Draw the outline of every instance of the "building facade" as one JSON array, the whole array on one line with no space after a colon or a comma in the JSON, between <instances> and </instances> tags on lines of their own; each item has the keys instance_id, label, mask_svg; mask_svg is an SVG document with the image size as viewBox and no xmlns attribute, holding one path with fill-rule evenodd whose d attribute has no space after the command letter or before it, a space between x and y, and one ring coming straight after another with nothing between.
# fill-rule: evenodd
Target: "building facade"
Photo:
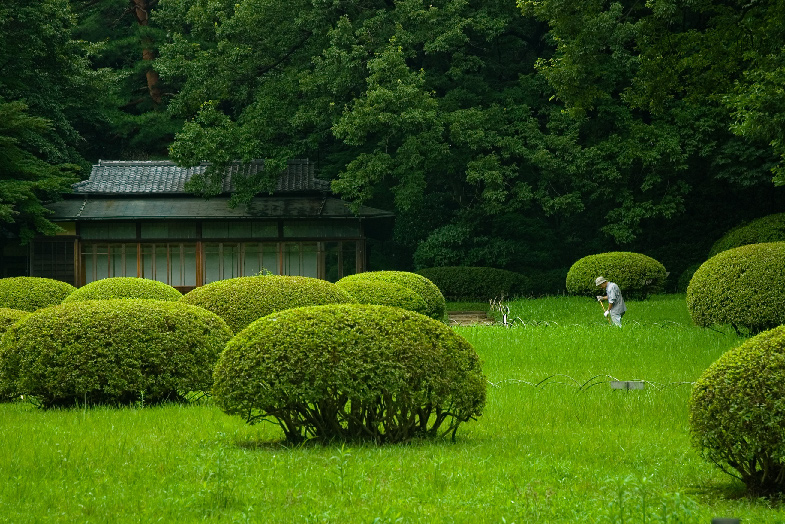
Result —
<instances>
[{"instance_id":1,"label":"building facade","mask_svg":"<svg viewBox=\"0 0 785 524\"><path fill-rule=\"evenodd\" d=\"M94 167L88 180L75 184L72 192L62 200L47 206L54 212L50 219L64 229L60 235L38 238L31 243L29 254L29 275L64 280L78 286L109 277L129 276L147 278L167 283L184 292L214 281L263 273L308 276L332 281L366 270L365 226L368 220L391 219L392 213L364 206L354 209L331 194L328 182L317 179L314 174L314 164L306 160L293 160L274 182L269 193L233 207L230 196L239 178L259 176L265 167L262 161L230 165L224 173L220 195L209 198L194 196L184 188L192 176L203 173L207 165L184 169L166 161L101 161Z\"/></svg>"}]
</instances>

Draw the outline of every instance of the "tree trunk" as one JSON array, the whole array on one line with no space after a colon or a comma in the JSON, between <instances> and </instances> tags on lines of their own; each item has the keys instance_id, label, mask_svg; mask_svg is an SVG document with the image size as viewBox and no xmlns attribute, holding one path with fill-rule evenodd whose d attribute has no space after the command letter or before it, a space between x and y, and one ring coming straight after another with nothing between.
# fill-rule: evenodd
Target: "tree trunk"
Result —
<instances>
[{"instance_id":1,"label":"tree trunk","mask_svg":"<svg viewBox=\"0 0 785 524\"><path fill-rule=\"evenodd\" d=\"M153 41L148 37L142 38L143 56L143 60L151 62L150 66L147 70L146 75L147 85L150 96L155 105L159 105L162 101L162 91L160 85L160 75L152 68L152 61L155 59L155 52L152 45ZM146 0L131 0L131 7L140 26L148 26L149 22L149 2Z\"/></svg>"}]
</instances>

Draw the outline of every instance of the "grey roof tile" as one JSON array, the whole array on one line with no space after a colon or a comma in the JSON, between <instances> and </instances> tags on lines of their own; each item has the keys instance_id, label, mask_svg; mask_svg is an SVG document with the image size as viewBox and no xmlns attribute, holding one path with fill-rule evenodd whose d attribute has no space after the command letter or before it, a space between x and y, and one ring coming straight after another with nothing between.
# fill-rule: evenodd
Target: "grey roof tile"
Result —
<instances>
[{"instance_id":1,"label":"grey roof tile","mask_svg":"<svg viewBox=\"0 0 785 524\"><path fill-rule=\"evenodd\" d=\"M166 194L187 193L184 188L185 184L196 173L204 173L209 164L203 164L190 168L183 168L170 161L101 161L93 167L89 179L72 185L75 194L138 194L145 193ZM330 192L330 182L315 178L314 164L304 159L289 161L287 169L278 180L273 193L302 192ZM237 177L258 174L264 170L264 162L260 160L244 164L236 163L227 166L222 188L224 193L232 192Z\"/></svg>"}]
</instances>

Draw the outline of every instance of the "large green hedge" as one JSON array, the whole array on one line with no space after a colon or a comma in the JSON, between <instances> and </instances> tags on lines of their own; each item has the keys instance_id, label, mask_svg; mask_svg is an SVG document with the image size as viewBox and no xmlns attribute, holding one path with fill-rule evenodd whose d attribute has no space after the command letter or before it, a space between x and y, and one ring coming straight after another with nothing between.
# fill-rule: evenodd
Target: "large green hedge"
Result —
<instances>
[{"instance_id":1,"label":"large green hedge","mask_svg":"<svg viewBox=\"0 0 785 524\"><path fill-rule=\"evenodd\" d=\"M0 336L11 326L19 320L29 314L29 312L25 311L7 308L0 308Z\"/></svg>"},{"instance_id":2,"label":"large green hedge","mask_svg":"<svg viewBox=\"0 0 785 524\"><path fill-rule=\"evenodd\" d=\"M302 306L347 303L355 302L354 298L341 288L327 281L313 278L294 276L271 276L241 277L213 282L202 287L198 287L182 296L181 302L202 307L219 315L237 333L255 320L274 312Z\"/></svg>"},{"instance_id":3,"label":"large green hedge","mask_svg":"<svg viewBox=\"0 0 785 524\"><path fill-rule=\"evenodd\" d=\"M694 274L687 289L687 305L693 321L700 326L710 326L714 324L729 324L738 330L744 328L754 333L785 324L785 241L747 245L721 252L702 264Z\"/></svg>"},{"instance_id":4,"label":"large green hedge","mask_svg":"<svg viewBox=\"0 0 785 524\"><path fill-rule=\"evenodd\" d=\"M165 283L148 279L131 277L111 277L92 282L78 289L69 295L63 302L90 300L126 299L132 298L171 301L179 301L182 295L177 289Z\"/></svg>"},{"instance_id":5,"label":"large green hedge","mask_svg":"<svg viewBox=\"0 0 785 524\"><path fill-rule=\"evenodd\" d=\"M747 224L736 227L731 230L713 244L709 254L709 258L725 250L752 244L785 241L785 213L781 213L766 216L755 220Z\"/></svg>"},{"instance_id":6,"label":"large green hedge","mask_svg":"<svg viewBox=\"0 0 785 524\"><path fill-rule=\"evenodd\" d=\"M598 295L598 288L595 284L596 277L601 276L617 284L620 288L625 298L645 298L652 294L662 292L667 273L663 265L656 260L643 254L628 252L609 252L584 257L574 263L567 274L566 283L566 288L569 294L590 295Z\"/></svg>"},{"instance_id":7,"label":"large green hedge","mask_svg":"<svg viewBox=\"0 0 785 524\"><path fill-rule=\"evenodd\" d=\"M62 281L47 278L33 277L11 277L0 279L0 307L31 312L44 307L61 303L66 297L76 290L74 286Z\"/></svg>"},{"instance_id":8,"label":"large green hedge","mask_svg":"<svg viewBox=\"0 0 785 524\"><path fill-rule=\"evenodd\" d=\"M446 302L444 296L436 285L424 276L415 273L400 271L376 271L372 272L367 272L350 275L339 280L339 284L356 281L372 280L397 284L412 290L419 294L426 303L426 315L437 320L443 320L445 316L446 306Z\"/></svg>"},{"instance_id":9,"label":"large green hedge","mask_svg":"<svg viewBox=\"0 0 785 524\"><path fill-rule=\"evenodd\" d=\"M358 303L398 307L423 314L427 311L426 303L420 295L410 289L391 282L368 280L346 280L337 282L338 286L350 294Z\"/></svg>"},{"instance_id":10,"label":"large green hedge","mask_svg":"<svg viewBox=\"0 0 785 524\"><path fill-rule=\"evenodd\" d=\"M219 354L233 334L218 316L203 309L178 302L132 299L74 302L45 308L31 314L9 328L0 341L0 394L7 396L27 395L37 399L43 407L67 406L79 403L96 404L125 404L138 401L154 403L169 399L173 400L190 391L208 391L212 385L212 373Z\"/></svg>"},{"instance_id":11,"label":"large green hedge","mask_svg":"<svg viewBox=\"0 0 785 524\"><path fill-rule=\"evenodd\" d=\"M730 474L740 477L751 494L757 496L785 493L785 326L781 326L750 339L740 346L727 352L706 370L693 387L690 405L690 426L692 443L704 457Z\"/></svg>"},{"instance_id":12,"label":"large green hedge","mask_svg":"<svg viewBox=\"0 0 785 524\"><path fill-rule=\"evenodd\" d=\"M435 284L446 298L453 300L486 300L504 297L509 298L522 296L530 294L531 285L529 279L524 275L514 272L500 269L485 267L446 266L422 269L416 272Z\"/></svg>"},{"instance_id":13,"label":"large green hedge","mask_svg":"<svg viewBox=\"0 0 785 524\"><path fill-rule=\"evenodd\" d=\"M293 308L259 319L233 338L221 356L215 371L214 398L219 407L227 413L241 416L250 423L268 419L279 424L288 440L297 441L313 437L324 439L366 439L378 442L400 442L419 436L436 436L455 432L459 424L480 415L484 406L486 383L477 354L468 342L442 323L422 315L395 307L353 304Z\"/></svg>"}]
</instances>

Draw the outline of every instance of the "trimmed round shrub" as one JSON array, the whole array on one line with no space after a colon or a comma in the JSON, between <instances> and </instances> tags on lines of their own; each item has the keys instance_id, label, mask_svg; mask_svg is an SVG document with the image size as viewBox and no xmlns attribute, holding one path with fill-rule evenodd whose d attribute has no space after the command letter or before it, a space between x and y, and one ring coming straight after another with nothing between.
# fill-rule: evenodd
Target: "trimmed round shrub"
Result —
<instances>
[{"instance_id":1,"label":"trimmed round shrub","mask_svg":"<svg viewBox=\"0 0 785 524\"><path fill-rule=\"evenodd\" d=\"M182 302L202 307L222 317L236 334L257 319L278 311L302 306L348 303L355 303L354 298L341 288L330 282L314 278L295 276L270 276L241 277L214 282L194 289L181 297Z\"/></svg>"},{"instance_id":2,"label":"trimmed round shrub","mask_svg":"<svg viewBox=\"0 0 785 524\"><path fill-rule=\"evenodd\" d=\"M242 416L249 424L264 420L275 421L282 429L288 441L296 442L307 438L401 442L416 437L440 436L457 431L459 424L481 415L485 400L486 383L477 354L468 342L442 323L417 313L389 306L346 304L290 309L259 319L232 339L221 356L215 370L214 400L225 413Z\"/></svg>"},{"instance_id":3,"label":"trimmed round shrub","mask_svg":"<svg viewBox=\"0 0 785 524\"><path fill-rule=\"evenodd\" d=\"M713 244L709 254L709 258L726 250L751 244L785 241L785 213L780 213L767 216L754 220L750 223L733 228Z\"/></svg>"},{"instance_id":4,"label":"trimmed round shrub","mask_svg":"<svg viewBox=\"0 0 785 524\"><path fill-rule=\"evenodd\" d=\"M13 324L30 314L30 312L5 308L0 308L0 338ZM0 400L9 400L14 396L9 392L4 390L0 384Z\"/></svg>"},{"instance_id":5,"label":"trimmed round shrub","mask_svg":"<svg viewBox=\"0 0 785 524\"><path fill-rule=\"evenodd\" d=\"M667 275L665 268L660 262L648 256L642 254L629 252L610 252L583 257L574 263L567 274L566 287L568 293L572 294L596 296L599 288L595 284L596 277L603 276L608 280L617 283L625 298L634 298L645 299L650 295L662 292Z\"/></svg>"},{"instance_id":6,"label":"trimmed round shrub","mask_svg":"<svg viewBox=\"0 0 785 524\"><path fill-rule=\"evenodd\" d=\"M486 300L503 297L510 298L528 294L531 287L527 277L519 273L500 269L484 267L450 266L421 269L417 273L427 278L437 286L445 297L454 300L460 299L467 300Z\"/></svg>"},{"instance_id":7,"label":"trimmed round shrub","mask_svg":"<svg viewBox=\"0 0 785 524\"><path fill-rule=\"evenodd\" d=\"M66 297L77 289L70 284L54 279L35 277L12 277L0 279L0 307L32 312L38 309L61 303Z\"/></svg>"},{"instance_id":8,"label":"trimmed round shrub","mask_svg":"<svg viewBox=\"0 0 785 524\"><path fill-rule=\"evenodd\" d=\"M785 326L780 326L748 340L740 346L727 352L708 368L693 386L690 404L690 427L692 444L704 457L727 473L741 479L751 494L757 496L785 493Z\"/></svg>"},{"instance_id":9,"label":"trimmed round shrub","mask_svg":"<svg viewBox=\"0 0 785 524\"><path fill-rule=\"evenodd\" d=\"M687 289L687 306L695 325L706 327L716 324L731 324L738 332L742 327L754 333L785 324L785 242L747 245L721 252L702 264L694 274Z\"/></svg>"},{"instance_id":10,"label":"trimmed round shrub","mask_svg":"<svg viewBox=\"0 0 785 524\"><path fill-rule=\"evenodd\" d=\"M148 279L132 277L111 277L89 283L70 294L63 302L92 300L127 299L147 299L167 301L178 301L183 296L177 289L165 283Z\"/></svg>"},{"instance_id":11,"label":"trimmed round shrub","mask_svg":"<svg viewBox=\"0 0 785 524\"><path fill-rule=\"evenodd\" d=\"M350 280L336 283L338 286L347 292L355 299L357 303L364 304L383 305L397 307L425 314L427 309L426 303L418 293L395 283L369 280Z\"/></svg>"},{"instance_id":12,"label":"trimmed round shrub","mask_svg":"<svg viewBox=\"0 0 785 524\"><path fill-rule=\"evenodd\" d=\"M212 385L212 373L219 355L232 335L230 329L217 315L200 308L177 302L134 299L74 302L45 308L29 315L9 328L0 341L0 391L8 396L28 395L37 399L43 407L68 406L82 403L93 404L126 404L142 400L149 403L181 399L183 394L193 391L209 391Z\"/></svg>"},{"instance_id":13,"label":"trimmed round shrub","mask_svg":"<svg viewBox=\"0 0 785 524\"><path fill-rule=\"evenodd\" d=\"M0 335L6 331L15 323L22 318L29 314L29 312L14 309L6 308L0 308Z\"/></svg>"},{"instance_id":14,"label":"trimmed round shrub","mask_svg":"<svg viewBox=\"0 0 785 524\"><path fill-rule=\"evenodd\" d=\"M372 272L365 272L347 276L338 281L339 285L348 282L372 280L397 284L416 292L422 297L426 304L426 315L437 320L443 320L445 315L446 307L446 301L440 290L435 284L425 277L415 273L399 271L376 271Z\"/></svg>"}]
</instances>

